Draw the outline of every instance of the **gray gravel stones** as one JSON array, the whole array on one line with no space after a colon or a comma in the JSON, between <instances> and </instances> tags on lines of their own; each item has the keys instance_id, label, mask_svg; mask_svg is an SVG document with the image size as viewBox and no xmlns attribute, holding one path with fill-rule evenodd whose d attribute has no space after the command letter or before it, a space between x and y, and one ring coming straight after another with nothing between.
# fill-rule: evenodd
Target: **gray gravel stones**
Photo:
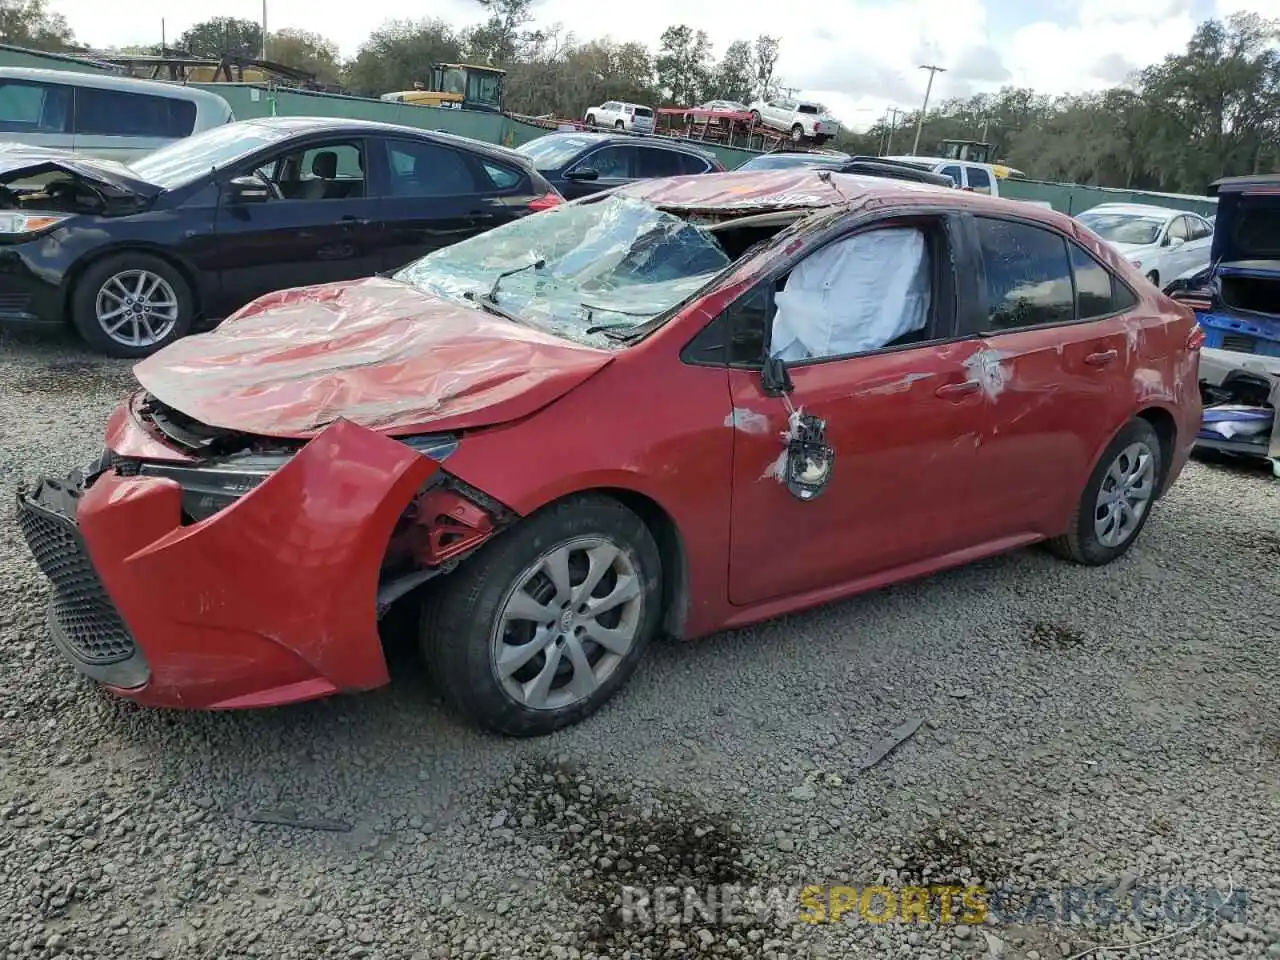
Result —
<instances>
[{"instance_id":1,"label":"gray gravel stones","mask_svg":"<svg viewBox=\"0 0 1280 960\"><path fill-rule=\"evenodd\" d=\"M114 700L78 677L51 647L44 624L45 587L9 518L0 528L0 958L541 958L860 957L1066 959L1092 946L1146 940L1182 929L1160 910L1144 922L870 923L855 908L840 924L802 924L779 909L743 910L740 922L642 926L634 920L663 887L792 888L815 885L984 884L1023 892L1099 884L1127 895L1179 887L1247 890L1248 908L1128 956L1280 958L1280 712L1275 691L1280 582L1280 486L1266 471L1192 463L1129 557L1107 570L1078 569L1031 549L813 612L688 645L658 644L626 692L586 724L537 742L502 741L467 729L441 708L420 667L393 643L393 684L384 691L262 713L209 715L148 711ZM127 365L88 356L70 343L0 339L0 482L7 491L43 472L64 473L98 449L104 419L131 382ZM246 822L243 813L270 809L351 823L348 833ZM855 767L877 741L913 715L929 722L882 762L859 774Z\"/></svg>"}]
</instances>

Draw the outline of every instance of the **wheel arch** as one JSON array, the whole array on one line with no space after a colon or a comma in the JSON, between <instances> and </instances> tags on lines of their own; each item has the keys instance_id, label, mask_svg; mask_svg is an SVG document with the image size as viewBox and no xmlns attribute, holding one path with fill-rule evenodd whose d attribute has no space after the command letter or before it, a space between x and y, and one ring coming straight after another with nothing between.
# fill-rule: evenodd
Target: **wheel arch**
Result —
<instances>
[{"instance_id":1,"label":"wheel arch","mask_svg":"<svg viewBox=\"0 0 1280 960\"><path fill-rule=\"evenodd\" d=\"M689 605L689 559L683 535L671 513L654 498L633 488L611 485L579 488L560 495L540 505L526 517L538 513L565 501L588 496L601 496L613 499L636 514L645 525L657 545L662 567L662 593L664 604L662 627L664 632L678 639L683 637Z\"/></svg>"},{"instance_id":2,"label":"wheel arch","mask_svg":"<svg viewBox=\"0 0 1280 960\"><path fill-rule=\"evenodd\" d=\"M1139 411L1135 418L1148 422L1155 431L1161 447L1161 474L1157 488L1157 496L1162 496L1166 491L1166 484L1169 477L1173 458L1177 449L1178 433L1177 421L1170 411L1161 406L1149 406Z\"/></svg>"},{"instance_id":3,"label":"wheel arch","mask_svg":"<svg viewBox=\"0 0 1280 960\"><path fill-rule=\"evenodd\" d=\"M72 309L72 300L79 283L90 267L106 258L127 253L143 253L164 261L177 270L187 284L193 300L193 313L196 318L202 317L204 303L203 292L198 281L198 271L189 263L165 247L144 242L125 242L94 250L77 261L68 272L63 287L63 301L64 315L69 317Z\"/></svg>"}]
</instances>

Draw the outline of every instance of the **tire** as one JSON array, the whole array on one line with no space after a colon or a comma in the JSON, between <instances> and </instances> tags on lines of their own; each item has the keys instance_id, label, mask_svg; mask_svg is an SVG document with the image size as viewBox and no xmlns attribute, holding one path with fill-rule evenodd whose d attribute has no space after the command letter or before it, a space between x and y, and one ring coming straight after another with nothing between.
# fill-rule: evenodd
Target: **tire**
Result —
<instances>
[{"instance_id":1,"label":"tire","mask_svg":"<svg viewBox=\"0 0 1280 960\"><path fill-rule=\"evenodd\" d=\"M594 114L588 114L585 121L586 125L590 128L594 128L596 125L596 119Z\"/></svg>"},{"instance_id":2,"label":"tire","mask_svg":"<svg viewBox=\"0 0 1280 960\"><path fill-rule=\"evenodd\" d=\"M615 129L619 131L625 131L625 124L623 120L619 120L615 122Z\"/></svg>"},{"instance_id":3,"label":"tire","mask_svg":"<svg viewBox=\"0 0 1280 960\"><path fill-rule=\"evenodd\" d=\"M751 124L758 127L761 123L762 118L760 112L754 110L750 111Z\"/></svg>"},{"instance_id":4,"label":"tire","mask_svg":"<svg viewBox=\"0 0 1280 960\"><path fill-rule=\"evenodd\" d=\"M802 125L796 123L791 129L791 138L792 142L799 142L803 139L804 133Z\"/></svg>"},{"instance_id":5,"label":"tire","mask_svg":"<svg viewBox=\"0 0 1280 960\"><path fill-rule=\"evenodd\" d=\"M1073 514L1066 534L1050 541L1048 547L1060 557L1088 566L1100 566L1110 563L1126 553L1137 539L1150 515L1164 477L1165 455L1156 432L1148 422L1139 418L1131 421L1118 433L1103 453L1088 480ZM1122 529L1123 538L1116 542L1101 535L1099 529L1101 508L1099 502L1105 486L1113 483L1112 467L1124 474L1126 460L1135 466L1140 462L1134 457L1149 456L1148 462L1141 472L1142 482L1131 487L1132 492L1145 491L1146 495L1135 523L1126 531Z\"/></svg>"},{"instance_id":6,"label":"tire","mask_svg":"<svg viewBox=\"0 0 1280 960\"><path fill-rule=\"evenodd\" d=\"M194 297L184 277L172 264L157 256L141 252L123 252L108 256L90 265L76 283L70 298L71 318L76 330L89 346L97 352L120 358L142 358L190 333L195 313ZM166 307L161 318L141 312L133 314L133 308L121 295L135 291L142 279L144 292L151 292L148 305L154 308L161 303L172 304L172 308ZM104 310L124 310L132 315L113 337L99 315L100 304ZM157 336L147 337L147 323Z\"/></svg>"},{"instance_id":7,"label":"tire","mask_svg":"<svg viewBox=\"0 0 1280 960\"><path fill-rule=\"evenodd\" d=\"M1145 275L1149 281L1159 289L1159 272L1154 270L1149 272Z\"/></svg>"},{"instance_id":8,"label":"tire","mask_svg":"<svg viewBox=\"0 0 1280 960\"><path fill-rule=\"evenodd\" d=\"M494 732L517 737L541 736L583 720L611 698L632 674L662 619L662 564L656 543L641 519L612 498L590 495L564 500L523 521L494 540L446 578L424 604L420 637L423 655L447 702L471 721ZM565 555L569 585L580 589L591 560L586 550L603 548L594 558L609 557L607 546L617 550L592 596L603 588L609 597L630 581L635 594L597 617L574 617L584 598L576 595L567 607L542 562ZM498 672L497 655L528 643L533 651L505 682ZM612 652L590 638L599 629L630 638L629 646ZM591 682L576 692L568 684L587 675L573 666L575 662L592 668ZM516 603L528 613L545 610L548 621L509 615ZM546 677L549 691L539 704L534 680ZM575 651L586 654L586 660L575 658Z\"/></svg>"}]
</instances>

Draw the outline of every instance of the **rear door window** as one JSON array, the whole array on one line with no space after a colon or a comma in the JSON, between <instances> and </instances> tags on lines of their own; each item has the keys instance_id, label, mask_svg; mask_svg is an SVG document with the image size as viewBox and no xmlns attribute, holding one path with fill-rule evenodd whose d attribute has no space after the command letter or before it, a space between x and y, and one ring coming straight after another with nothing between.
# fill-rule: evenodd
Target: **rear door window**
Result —
<instances>
[{"instance_id":1,"label":"rear door window","mask_svg":"<svg viewBox=\"0 0 1280 960\"><path fill-rule=\"evenodd\" d=\"M683 154L658 148L648 147L638 148L639 160L639 171L638 176L644 178L677 176L684 172L682 162Z\"/></svg>"},{"instance_id":2,"label":"rear door window","mask_svg":"<svg viewBox=\"0 0 1280 960\"><path fill-rule=\"evenodd\" d=\"M391 196L410 198L439 197L474 194L478 191L476 178L466 157L462 152L435 143L403 141L387 141L387 151Z\"/></svg>"},{"instance_id":3,"label":"rear door window","mask_svg":"<svg viewBox=\"0 0 1280 960\"><path fill-rule=\"evenodd\" d=\"M703 158L690 154L680 153L676 155L679 157L680 173L685 175L705 173L710 170L710 163Z\"/></svg>"},{"instance_id":4,"label":"rear door window","mask_svg":"<svg viewBox=\"0 0 1280 960\"><path fill-rule=\"evenodd\" d=\"M515 189L524 179L523 174L510 167L491 161L483 161L482 168L496 190L503 191Z\"/></svg>"},{"instance_id":5,"label":"rear door window","mask_svg":"<svg viewBox=\"0 0 1280 960\"><path fill-rule=\"evenodd\" d=\"M976 222L985 275L988 315L986 330L1004 331L1071 322L1075 316L1072 274L1066 240L1056 233L1024 223L979 217Z\"/></svg>"},{"instance_id":6,"label":"rear door window","mask_svg":"<svg viewBox=\"0 0 1280 960\"><path fill-rule=\"evenodd\" d=\"M103 136L127 136L145 138L178 139L191 135L196 117L196 104L184 99L88 87L76 87L75 93L74 133L78 135Z\"/></svg>"},{"instance_id":7,"label":"rear door window","mask_svg":"<svg viewBox=\"0 0 1280 960\"><path fill-rule=\"evenodd\" d=\"M72 90L70 86L11 80L0 81L0 132L55 134L70 133Z\"/></svg>"}]
</instances>

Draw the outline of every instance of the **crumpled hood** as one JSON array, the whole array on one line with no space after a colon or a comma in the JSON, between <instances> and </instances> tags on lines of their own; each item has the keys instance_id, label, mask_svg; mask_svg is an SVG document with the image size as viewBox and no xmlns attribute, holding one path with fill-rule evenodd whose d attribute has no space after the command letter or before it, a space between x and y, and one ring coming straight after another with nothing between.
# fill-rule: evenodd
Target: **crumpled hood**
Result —
<instances>
[{"instance_id":1,"label":"crumpled hood","mask_svg":"<svg viewBox=\"0 0 1280 960\"><path fill-rule=\"evenodd\" d=\"M520 418L559 398L611 362L613 355L430 294L391 279L373 278L280 291L255 301L208 333L182 339L135 365L134 374L144 388L163 403L210 426L265 436L308 437L340 418L391 434L485 426Z\"/></svg>"},{"instance_id":2,"label":"crumpled hood","mask_svg":"<svg viewBox=\"0 0 1280 960\"><path fill-rule=\"evenodd\" d=\"M2 143L0 147L0 182L6 183L23 176L35 176L54 171L63 172L87 181L111 196L150 200L163 191L160 187L143 179L128 166L114 161L93 158L54 148L37 147L16 143Z\"/></svg>"}]
</instances>

